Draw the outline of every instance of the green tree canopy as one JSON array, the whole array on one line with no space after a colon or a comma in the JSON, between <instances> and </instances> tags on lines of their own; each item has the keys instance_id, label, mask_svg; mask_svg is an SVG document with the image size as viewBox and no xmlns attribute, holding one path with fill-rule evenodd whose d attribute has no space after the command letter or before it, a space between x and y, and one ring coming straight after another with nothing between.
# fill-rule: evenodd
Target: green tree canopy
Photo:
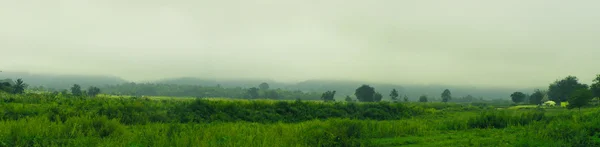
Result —
<instances>
[{"instance_id":1,"label":"green tree canopy","mask_svg":"<svg viewBox=\"0 0 600 147\"><path fill-rule=\"evenodd\" d=\"M327 102L330 101L335 101L334 97L336 92L337 91L328 91L324 93L323 93L321 97L321 99Z\"/></svg>"},{"instance_id":2,"label":"green tree canopy","mask_svg":"<svg viewBox=\"0 0 600 147\"><path fill-rule=\"evenodd\" d=\"M391 100L396 101L398 100L398 95L399 97L398 91L395 89L393 89L390 93Z\"/></svg>"},{"instance_id":3,"label":"green tree canopy","mask_svg":"<svg viewBox=\"0 0 600 147\"><path fill-rule=\"evenodd\" d=\"M259 85L260 90L268 90L270 88L268 83L264 82Z\"/></svg>"},{"instance_id":4,"label":"green tree canopy","mask_svg":"<svg viewBox=\"0 0 600 147\"><path fill-rule=\"evenodd\" d=\"M421 95L419 98L419 102L428 102L428 97L425 95Z\"/></svg>"},{"instance_id":5,"label":"green tree canopy","mask_svg":"<svg viewBox=\"0 0 600 147\"><path fill-rule=\"evenodd\" d=\"M521 92L515 92L510 95L510 96L513 102L518 103L520 103L524 101L527 96L525 96L527 95Z\"/></svg>"},{"instance_id":6,"label":"green tree canopy","mask_svg":"<svg viewBox=\"0 0 600 147\"><path fill-rule=\"evenodd\" d=\"M77 84L74 84L72 88L71 86L71 93L76 96L82 96L83 93L81 89L81 86Z\"/></svg>"},{"instance_id":7,"label":"green tree canopy","mask_svg":"<svg viewBox=\"0 0 600 147\"><path fill-rule=\"evenodd\" d=\"M568 76L564 78L565 79L555 81L554 83L550 84L548 91L548 96L550 100L555 101L559 107L561 102L567 101L568 97L572 95L576 90L584 88L587 88L587 85L579 83L577 77L573 76Z\"/></svg>"},{"instance_id":8,"label":"green tree canopy","mask_svg":"<svg viewBox=\"0 0 600 147\"><path fill-rule=\"evenodd\" d=\"M404 102L408 102L409 100L408 96L406 95L404 95L403 100L404 98Z\"/></svg>"},{"instance_id":9,"label":"green tree canopy","mask_svg":"<svg viewBox=\"0 0 600 147\"><path fill-rule=\"evenodd\" d=\"M348 102L352 102L353 100L350 96L346 96L345 101Z\"/></svg>"},{"instance_id":10,"label":"green tree canopy","mask_svg":"<svg viewBox=\"0 0 600 147\"><path fill-rule=\"evenodd\" d=\"M584 106L588 104L591 99L593 98L592 93L591 91L586 88L582 88L580 89L579 89L574 92L573 93L568 100L569 104L567 106L568 109L579 108L579 109Z\"/></svg>"},{"instance_id":11,"label":"green tree canopy","mask_svg":"<svg viewBox=\"0 0 600 147\"><path fill-rule=\"evenodd\" d=\"M451 93L449 89L445 89L441 95L443 103L444 102L449 102L447 101L451 100Z\"/></svg>"},{"instance_id":12,"label":"green tree canopy","mask_svg":"<svg viewBox=\"0 0 600 147\"><path fill-rule=\"evenodd\" d=\"M376 92L373 96L373 100L376 102L380 102L381 101L383 97L382 94L381 94L378 92Z\"/></svg>"},{"instance_id":13,"label":"green tree canopy","mask_svg":"<svg viewBox=\"0 0 600 147\"><path fill-rule=\"evenodd\" d=\"M544 97L545 93L541 91L538 89L536 89L533 94L530 95L529 102L530 104L534 104L538 105L543 103L542 100Z\"/></svg>"},{"instance_id":14,"label":"green tree canopy","mask_svg":"<svg viewBox=\"0 0 600 147\"><path fill-rule=\"evenodd\" d=\"M101 90L99 88L91 86L91 87L88 88L87 92L88 96L93 97L98 96L96 95L100 94Z\"/></svg>"},{"instance_id":15,"label":"green tree canopy","mask_svg":"<svg viewBox=\"0 0 600 147\"><path fill-rule=\"evenodd\" d=\"M255 99L259 97L259 89L255 87L253 87L247 90L247 94L248 94L250 98Z\"/></svg>"},{"instance_id":16,"label":"green tree canopy","mask_svg":"<svg viewBox=\"0 0 600 147\"><path fill-rule=\"evenodd\" d=\"M600 98L600 75L599 73L593 81L594 83L590 86L590 90L592 91L594 97L596 97Z\"/></svg>"},{"instance_id":17,"label":"green tree canopy","mask_svg":"<svg viewBox=\"0 0 600 147\"><path fill-rule=\"evenodd\" d=\"M361 86L355 90L355 95L360 102L373 102L374 100L375 89L374 88L369 86L370 85L363 85Z\"/></svg>"},{"instance_id":18,"label":"green tree canopy","mask_svg":"<svg viewBox=\"0 0 600 147\"><path fill-rule=\"evenodd\" d=\"M13 84L13 93L16 94L21 94L25 92L25 90L28 86L27 83L26 85L22 79L18 79L15 82L14 86Z\"/></svg>"}]
</instances>

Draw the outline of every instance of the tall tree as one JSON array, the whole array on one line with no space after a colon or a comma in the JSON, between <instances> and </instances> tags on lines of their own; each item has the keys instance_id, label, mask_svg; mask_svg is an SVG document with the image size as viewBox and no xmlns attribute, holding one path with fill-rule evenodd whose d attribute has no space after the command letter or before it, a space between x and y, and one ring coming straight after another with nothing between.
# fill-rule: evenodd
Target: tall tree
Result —
<instances>
[{"instance_id":1,"label":"tall tree","mask_svg":"<svg viewBox=\"0 0 600 147\"><path fill-rule=\"evenodd\" d=\"M92 97L96 97L101 91L99 88L91 86L91 87L88 88L87 92L88 96Z\"/></svg>"},{"instance_id":2,"label":"tall tree","mask_svg":"<svg viewBox=\"0 0 600 147\"><path fill-rule=\"evenodd\" d=\"M520 92L515 92L510 95L510 96L513 102L518 103L520 103L524 101L526 97L526 95L524 93Z\"/></svg>"},{"instance_id":3,"label":"tall tree","mask_svg":"<svg viewBox=\"0 0 600 147\"><path fill-rule=\"evenodd\" d=\"M261 90L268 90L269 88L269 87L268 83L264 82L260 84L259 87Z\"/></svg>"},{"instance_id":4,"label":"tall tree","mask_svg":"<svg viewBox=\"0 0 600 147\"><path fill-rule=\"evenodd\" d=\"M530 104L534 104L538 105L542 104L542 99L543 99L545 94L543 93L545 92L543 92L538 89L536 89L533 94L531 94L529 98L529 102Z\"/></svg>"},{"instance_id":5,"label":"tall tree","mask_svg":"<svg viewBox=\"0 0 600 147\"><path fill-rule=\"evenodd\" d=\"M569 104L568 102L567 108L570 109L577 108L580 110L582 109L580 108L588 104L591 99L593 98L592 93L591 91L586 88L582 88L580 89L579 89L574 92L573 93L568 100Z\"/></svg>"},{"instance_id":6,"label":"tall tree","mask_svg":"<svg viewBox=\"0 0 600 147\"><path fill-rule=\"evenodd\" d=\"M395 89L393 89L390 94L389 96L390 96L392 101L396 101L399 99L397 99L399 95L397 90Z\"/></svg>"},{"instance_id":7,"label":"tall tree","mask_svg":"<svg viewBox=\"0 0 600 147\"><path fill-rule=\"evenodd\" d=\"M594 97L596 97L600 99L600 75L599 73L593 81L594 83L590 86L590 90L592 91Z\"/></svg>"},{"instance_id":8,"label":"tall tree","mask_svg":"<svg viewBox=\"0 0 600 147\"><path fill-rule=\"evenodd\" d=\"M259 89L255 87L253 87L249 89L248 88L247 93L250 97L250 98L255 99L259 97Z\"/></svg>"},{"instance_id":9,"label":"tall tree","mask_svg":"<svg viewBox=\"0 0 600 147\"><path fill-rule=\"evenodd\" d=\"M554 83L550 84L548 92L548 96L550 100L555 101L558 106L561 106L561 102L567 101L569 96L571 96L576 90L584 88L587 88L587 85L579 83L577 77L573 76L568 76L564 78L565 79L555 81Z\"/></svg>"},{"instance_id":10,"label":"tall tree","mask_svg":"<svg viewBox=\"0 0 600 147\"><path fill-rule=\"evenodd\" d=\"M334 97L336 92L337 91L328 91L324 93L323 93L321 97L321 99L327 102L330 101L335 101Z\"/></svg>"},{"instance_id":11,"label":"tall tree","mask_svg":"<svg viewBox=\"0 0 600 147\"><path fill-rule=\"evenodd\" d=\"M74 84L72 88L71 86L71 93L76 96L82 96L82 94L83 94L81 90L81 86L77 84Z\"/></svg>"},{"instance_id":12,"label":"tall tree","mask_svg":"<svg viewBox=\"0 0 600 147\"><path fill-rule=\"evenodd\" d=\"M451 93L449 89L445 89L441 95L442 101L445 102L449 102L447 101L451 100Z\"/></svg>"},{"instance_id":13,"label":"tall tree","mask_svg":"<svg viewBox=\"0 0 600 147\"><path fill-rule=\"evenodd\" d=\"M361 86L355 90L355 95L360 102L372 102L374 101L373 97L375 93L375 92L374 88L369 86L370 85L363 85Z\"/></svg>"},{"instance_id":14,"label":"tall tree","mask_svg":"<svg viewBox=\"0 0 600 147\"><path fill-rule=\"evenodd\" d=\"M267 90L265 94L266 98L273 99L279 99L280 97L279 93L275 90Z\"/></svg>"},{"instance_id":15,"label":"tall tree","mask_svg":"<svg viewBox=\"0 0 600 147\"><path fill-rule=\"evenodd\" d=\"M408 102L409 100L408 96L406 95L404 95L403 100L404 98L404 102Z\"/></svg>"},{"instance_id":16,"label":"tall tree","mask_svg":"<svg viewBox=\"0 0 600 147\"><path fill-rule=\"evenodd\" d=\"M419 102L428 102L428 97L425 95L421 95L419 98Z\"/></svg>"},{"instance_id":17,"label":"tall tree","mask_svg":"<svg viewBox=\"0 0 600 147\"><path fill-rule=\"evenodd\" d=\"M24 93L26 88L27 88L28 85L24 83L22 79L17 79L15 82L14 86L13 84L13 93L16 94L20 94Z\"/></svg>"},{"instance_id":18,"label":"tall tree","mask_svg":"<svg viewBox=\"0 0 600 147\"><path fill-rule=\"evenodd\" d=\"M381 94L378 92L376 92L373 96L373 100L376 102L380 102L381 101L383 97L382 94Z\"/></svg>"}]
</instances>

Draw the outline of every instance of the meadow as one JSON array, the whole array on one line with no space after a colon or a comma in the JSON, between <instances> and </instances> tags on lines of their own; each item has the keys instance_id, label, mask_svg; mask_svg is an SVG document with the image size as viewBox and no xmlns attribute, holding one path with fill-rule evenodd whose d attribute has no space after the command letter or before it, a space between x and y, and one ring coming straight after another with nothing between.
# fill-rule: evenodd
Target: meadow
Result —
<instances>
[{"instance_id":1,"label":"meadow","mask_svg":"<svg viewBox=\"0 0 600 147\"><path fill-rule=\"evenodd\" d=\"M368 103L300 101L209 99L193 99L126 97L102 95L94 98L32 93L16 95L0 93L0 146L170 146L335 146L600 146L600 113L598 108L585 108L580 111L561 108L512 107L507 109L497 109L492 105L483 104L427 103L400 103L380 102Z\"/></svg>"}]
</instances>

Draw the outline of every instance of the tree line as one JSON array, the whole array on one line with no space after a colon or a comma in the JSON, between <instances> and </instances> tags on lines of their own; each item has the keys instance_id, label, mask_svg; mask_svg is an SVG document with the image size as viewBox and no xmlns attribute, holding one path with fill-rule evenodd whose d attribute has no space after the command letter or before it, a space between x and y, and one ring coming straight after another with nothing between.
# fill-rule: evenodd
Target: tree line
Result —
<instances>
[{"instance_id":1,"label":"tree line","mask_svg":"<svg viewBox=\"0 0 600 147\"><path fill-rule=\"evenodd\" d=\"M596 97L600 98L600 73L593 80L591 85L584 84L580 83L577 77L573 76L568 76L562 79L555 81L549 85L547 90L543 90L537 89L530 95L518 91L511 94L510 96L513 102L518 103L526 103L540 105L547 101L554 101L557 105L561 106L561 102L568 102L567 108L571 109L576 108L580 108L588 105L593 98Z\"/></svg>"}]
</instances>

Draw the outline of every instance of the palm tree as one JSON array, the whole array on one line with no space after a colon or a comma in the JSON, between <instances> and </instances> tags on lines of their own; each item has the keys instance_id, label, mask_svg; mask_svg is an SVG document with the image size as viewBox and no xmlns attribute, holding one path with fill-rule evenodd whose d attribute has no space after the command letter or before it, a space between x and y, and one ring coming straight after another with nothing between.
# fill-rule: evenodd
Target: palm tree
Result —
<instances>
[{"instance_id":1,"label":"palm tree","mask_svg":"<svg viewBox=\"0 0 600 147\"><path fill-rule=\"evenodd\" d=\"M28 85L24 83L22 79L17 79L15 83L15 85L13 85L13 93L17 94L21 94L25 92L25 89Z\"/></svg>"}]
</instances>

